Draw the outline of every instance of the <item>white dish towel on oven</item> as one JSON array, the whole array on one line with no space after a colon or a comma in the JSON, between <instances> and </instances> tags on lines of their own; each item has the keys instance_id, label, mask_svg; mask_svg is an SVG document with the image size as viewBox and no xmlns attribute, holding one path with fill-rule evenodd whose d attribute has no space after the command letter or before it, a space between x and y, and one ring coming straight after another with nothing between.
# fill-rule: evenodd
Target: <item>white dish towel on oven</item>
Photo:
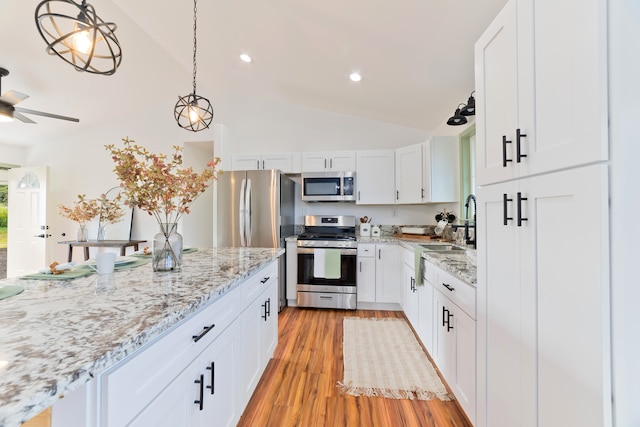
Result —
<instances>
[{"instance_id":1,"label":"white dish towel on oven","mask_svg":"<svg viewBox=\"0 0 640 427\"><path fill-rule=\"evenodd\" d=\"M339 279L341 276L341 253L340 249L314 249L314 277L318 278L335 279Z\"/></svg>"},{"instance_id":2,"label":"white dish towel on oven","mask_svg":"<svg viewBox=\"0 0 640 427\"><path fill-rule=\"evenodd\" d=\"M326 254L325 249L316 248L314 251L314 269L313 276L316 278L325 278Z\"/></svg>"}]
</instances>

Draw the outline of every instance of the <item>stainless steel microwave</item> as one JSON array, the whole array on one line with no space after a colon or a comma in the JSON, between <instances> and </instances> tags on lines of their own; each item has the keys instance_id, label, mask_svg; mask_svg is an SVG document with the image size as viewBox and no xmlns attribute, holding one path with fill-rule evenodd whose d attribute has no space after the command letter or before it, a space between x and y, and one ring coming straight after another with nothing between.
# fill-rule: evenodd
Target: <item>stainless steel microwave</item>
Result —
<instances>
[{"instance_id":1,"label":"stainless steel microwave","mask_svg":"<svg viewBox=\"0 0 640 427\"><path fill-rule=\"evenodd\" d=\"M301 174L302 200L309 202L350 202L356 200L355 189L355 172L314 172L312 173L305 173Z\"/></svg>"}]
</instances>

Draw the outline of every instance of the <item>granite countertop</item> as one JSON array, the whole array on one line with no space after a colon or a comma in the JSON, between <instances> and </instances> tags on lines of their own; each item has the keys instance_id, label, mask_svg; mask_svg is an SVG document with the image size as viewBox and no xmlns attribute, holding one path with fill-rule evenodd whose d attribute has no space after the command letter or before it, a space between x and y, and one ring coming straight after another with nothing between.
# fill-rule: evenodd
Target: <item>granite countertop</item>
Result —
<instances>
[{"instance_id":1,"label":"granite countertop","mask_svg":"<svg viewBox=\"0 0 640 427\"><path fill-rule=\"evenodd\" d=\"M7 285L18 285L26 288L23 293L0 301L0 427L15 427L54 403L58 397L77 388L155 338L183 319L219 298L263 266L283 253L284 249L238 248L219 248L215 249L203 249L184 255L183 271L154 273L150 264L118 271L108 276L93 275L71 280L27 280L16 278L0 280L0 287Z\"/></svg>"},{"instance_id":2,"label":"granite countertop","mask_svg":"<svg viewBox=\"0 0 640 427\"><path fill-rule=\"evenodd\" d=\"M475 287L477 283L477 271L476 266L470 263L464 252L445 253L439 252L423 252L422 257L467 283ZM435 240L426 241L422 239L398 238L392 235L385 235L378 237L358 237L358 243L396 243L409 250L415 250L419 248L419 244L429 243L430 244L451 244L451 242L443 242Z\"/></svg>"}]
</instances>

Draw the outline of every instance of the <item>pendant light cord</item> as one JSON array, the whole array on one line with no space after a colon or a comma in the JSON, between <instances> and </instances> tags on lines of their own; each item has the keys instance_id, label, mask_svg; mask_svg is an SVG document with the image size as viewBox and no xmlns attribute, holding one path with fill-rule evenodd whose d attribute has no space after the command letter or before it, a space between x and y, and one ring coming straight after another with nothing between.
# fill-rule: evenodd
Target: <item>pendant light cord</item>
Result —
<instances>
[{"instance_id":1,"label":"pendant light cord","mask_svg":"<svg viewBox=\"0 0 640 427\"><path fill-rule=\"evenodd\" d=\"M197 0L194 0L194 5L193 28L194 35L193 40L194 43L193 48L193 90L194 96L196 93L196 83L197 63L196 59L197 45Z\"/></svg>"}]
</instances>

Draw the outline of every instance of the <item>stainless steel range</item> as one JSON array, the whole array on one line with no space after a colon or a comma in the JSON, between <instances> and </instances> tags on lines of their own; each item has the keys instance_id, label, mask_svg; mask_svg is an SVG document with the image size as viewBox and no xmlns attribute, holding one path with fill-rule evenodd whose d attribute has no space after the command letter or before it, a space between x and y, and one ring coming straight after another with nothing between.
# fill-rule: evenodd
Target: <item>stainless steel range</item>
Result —
<instances>
[{"instance_id":1,"label":"stainless steel range","mask_svg":"<svg viewBox=\"0 0 640 427\"><path fill-rule=\"evenodd\" d=\"M297 306L302 307L332 308L343 309L356 309L357 289L356 279L357 273L357 259L356 220L354 216L305 216L305 232L298 236L297 249L298 276L297 281Z\"/></svg>"}]
</instances>

